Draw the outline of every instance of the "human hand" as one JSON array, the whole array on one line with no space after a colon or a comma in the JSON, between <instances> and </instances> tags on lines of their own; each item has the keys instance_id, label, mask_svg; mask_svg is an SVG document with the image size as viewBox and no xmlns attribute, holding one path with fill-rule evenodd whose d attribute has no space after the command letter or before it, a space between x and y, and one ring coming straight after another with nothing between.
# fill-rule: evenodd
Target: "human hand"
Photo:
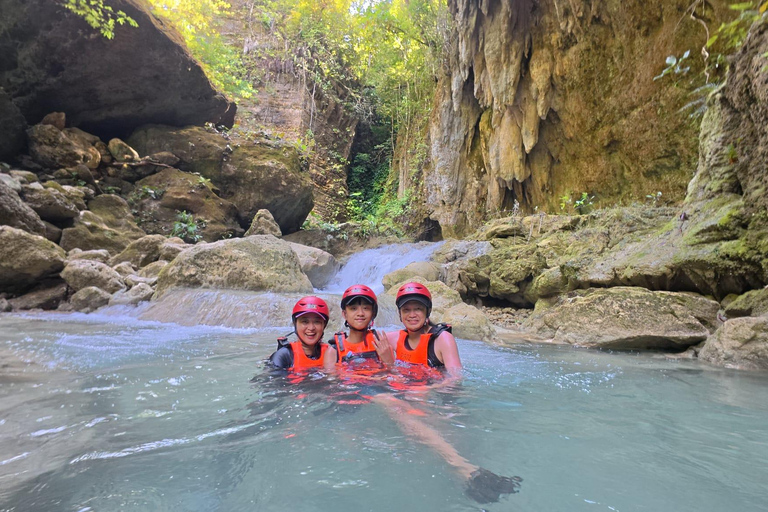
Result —
<instances>
[{"instance_id":1,"label":"human hand","mask_svg":"<svg viewBox=\"0 0 768 512\"><path fill-rule=\"evenodd\" d=\"M377 330L373 330L374 338L374 343L377 353L379 356L380 360L386 364L393 364L395 360L394 351L389 342L388 337L384 334Z\"/></svg>"}]
</instances>

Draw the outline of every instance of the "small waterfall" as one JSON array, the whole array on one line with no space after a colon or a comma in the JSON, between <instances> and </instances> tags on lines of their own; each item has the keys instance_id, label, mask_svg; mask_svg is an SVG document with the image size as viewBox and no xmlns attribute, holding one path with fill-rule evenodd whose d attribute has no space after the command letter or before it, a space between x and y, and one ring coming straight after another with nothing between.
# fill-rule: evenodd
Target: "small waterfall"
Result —
<instances>
[{"instance_id":1,"label":"small waterfall","mask_svg":"<svg viewBox=\"0 0 768 512\"><path fill-rule=\"evenodd\" d=\"M433 243L429 242L421 242L417 243L393 244L362 251L351 256L328 285L321 293L333 293L340 294L348 287L354 284L365 284L369 286L378 294L384 291L382 280L385 275L395 270L401 269L411 263L425 261L429 261L434 251L440 247L444 242Z\"/></svg>"}]
</instances>

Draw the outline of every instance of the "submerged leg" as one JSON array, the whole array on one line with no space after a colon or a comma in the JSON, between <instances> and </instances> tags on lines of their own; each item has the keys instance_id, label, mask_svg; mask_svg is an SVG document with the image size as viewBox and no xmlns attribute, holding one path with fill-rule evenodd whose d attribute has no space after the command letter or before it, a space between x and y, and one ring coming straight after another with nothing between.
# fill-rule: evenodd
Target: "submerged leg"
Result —
<instances>
[{"instance_id":1,"label":"submerged leg","mask_svg":"<svg viewBox=\"0 0 768 512\"><path fill-rule=\"evenodd\" d=\"M466 494L471 498L479 503L497 502L501 495L518 492L522 479L518 477L502 477L471 463L464 457L434 429L419 419L422 414L414 414L415 410L407 403L389 395L375 395L373 401L383 406L388 415L398 424L404 433L433 449L449 464L455 468L459 474L467 483Z\"/></svg>"}]
</instances>

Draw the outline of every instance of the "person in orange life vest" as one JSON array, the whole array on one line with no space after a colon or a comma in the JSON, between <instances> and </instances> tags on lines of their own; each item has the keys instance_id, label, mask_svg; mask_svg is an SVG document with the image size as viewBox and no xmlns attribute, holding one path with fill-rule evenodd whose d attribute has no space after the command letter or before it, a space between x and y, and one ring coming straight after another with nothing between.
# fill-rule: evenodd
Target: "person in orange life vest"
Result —
<instances>
[{"instance_id":1,"label":"person in orange life vest","mask_svg":"<svg viewBox=\"0 0 768 512\"><path fill-rule=\"evenodd\" d=\"M299 299L292 310L292 319L294 330L298 340L288 344L286 338L278 339L279 347L269 358L268 362L274 367L284 369L326 368L333 368L337 358L336 350L331 346L322 342L325 328L329 320L329 309L326 302L319 297L309 296Z\"/></svg>"},{"instance_id":2,"label":"person in orange life vest","mask_svg":"<svg viewBox=\"0 0 768 512\"><path fill-rule=\"evenodd\" d=\"M425 286L416 282L409 282L400 287L396 296L396 303L401 321L406 329L400 331L387 333L387 337L390 343L395 346L396 360L415 364L419 364L434 367L444 367L448 369L458 369L462 366L455 338L451 334L449 326L442 324L433 324L429 319L432 309L432 299L431 294Z\"/></svg>"},{"instance_id":3,"label":"person in orange life vest","mask_svg":"<svg viewBox=\"0 0 768 512\"><path fill-rule=\"evenodd\" d=\"M343 294L341 302L342 315L345 321L345 327L349 327L349 334L341 332L335 334L334 339L339 362L361 359L373 358L390 365L395 362L394 353L387 337L372 328L376 316L378 312L378 305L376 296L372 289L367 286L358 284L349 287Z\"/></svg>"}]
</instances>

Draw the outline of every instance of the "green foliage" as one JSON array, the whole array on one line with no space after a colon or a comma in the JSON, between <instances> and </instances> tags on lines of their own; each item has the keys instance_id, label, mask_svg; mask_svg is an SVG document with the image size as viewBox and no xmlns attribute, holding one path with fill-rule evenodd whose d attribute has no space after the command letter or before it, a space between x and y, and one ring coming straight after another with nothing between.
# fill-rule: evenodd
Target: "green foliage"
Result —
<instances>
[{"instance_id":1,"label":"green foliage","mask_svg":"<svg viewBox=\"0 0 768 512\"><path fill-rule=\"evenodd\" d=\"M701 72L690 80L691 89L691 100L679 110L695 118L701 117L706 110L706 98L724 82L728 55L738 50L746 39L750 26L761 18L768 9L768 0L757 0L729 4L729 8L737 14L732 20L723 23L712 33L708 25L710 4L704 0L694 0L685 13L703 27L707 38L700 50L703 60ZM677 87L679 80L691 70L693 63L687 60L690 55L690 50L686 50L680 58L671 55L666 58L666 66L654 80L659 80L669 76L674 78L673 86Z\"/></svg>"},{"instance_id":2,"label":"green foliage","mask_svg":"<svg viewBox=\"0 0 768 512\"><path fill-rule=\"evenodd\" d=\"M221 35L225 18L231 14L229 3L223 0L148 0L152 7L154 14L166 20L180 32L192 54L198 59L210 80L222 91L235 98L248 98L255 92L247 76L240 49L226 42Z\"/></svg>"},{"instance_id":3,"label":"green foliage","mask_svg":"<svg viewBox=\"0 0 768 512\"><path fill-rule=\"evenodd\" d=\"M590 212L594 206L593 201L595 198L595 196L591 196L587 193L583 192L580 198L574 202L574 207L577 212L581 215L585 214Z\"/></svg>"},{"instance_id":4,"label":"green foliage","mask_svg":"<svg viewBox=\"0 0 768 512\"><path fill-rule=\"evenodd\" d=\"M668 56L666 60L667 67L663 70L661 74L653 78L654 81L662 78L672 73L679 75L688 73L690 70L690 66L683 66L684 61L690 56L690 50L686 50L679 59L672 55Z\"/></svg>"},{"instance_id":5,"label":"green foliage","mask_svg":"<svg viewBox=\"0 0 768 512\"><path fill-rule=\"evenodd\" d=\"M205 227L204 221L196 221L191 213L184 211L178 211L176 216L177 220L174 222L172 231L170 235L172 237L177 237L181 238L186 242L194 243L200 240L202 236L199 232L199 230Z\"/></svg>"},{"instance_id":6,"label":"green foliage","mask_svg":"<svg viewBox=\"0 0 768 512\"><path fill-rule=\"evenodd\" d=\"M144 185L139 187L136 187L130 195L127 201L131 204L134 204L144 199L150 198L154 200L158 200L161 199L165 192L165 188L159 187L152 187Z\"/></svg>"},{"instance_id":7,"label":"green foliage","mask_svg":"<svg viewBox=\"0 0 768 512\"><path fill-rule=\"evenodd\" d=\"M649 194L645 196L649 203L654 207L658 207L660 204L662 193L661 191L658 191L654 194Z\"/></svg>"},{"instance_id":8,"label":"green foliage","mask_svg":"<svg viewBox=\"0 0 768 512\"><path fill-rule=\"evenodd\" d=\"M115 12L112 7L106 4L104 0L59 0L60 4L67 9L82 17L91 27L99 31L101 35L108 39L113 39L116 25L128 25L134 27L138 27L136 21L121 10Z\"/></svg>"}]
</instances>

